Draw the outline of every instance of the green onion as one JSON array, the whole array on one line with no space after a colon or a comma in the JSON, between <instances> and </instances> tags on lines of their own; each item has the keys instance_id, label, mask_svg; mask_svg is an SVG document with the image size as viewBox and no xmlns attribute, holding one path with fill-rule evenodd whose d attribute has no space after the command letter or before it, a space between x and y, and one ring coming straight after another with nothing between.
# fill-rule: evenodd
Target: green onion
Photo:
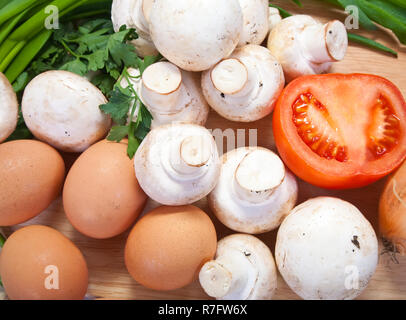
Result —
<instances>
[{"instance_id":1,"label":"green onion","mask_svg":"<svg viewBox=\"0 0 406 320\"><path fill-rule=\"evenodd\" d=\"M3 61L1 61L0 66L0 72L4 72L13 60L24 47L26 45L26 41L19 41L16 46L11 50Z\"/></svg>"},{"instance_id":2,"label":"green onion","mask_svg":"<svg viewBox=\"0 0 406 320\"><path fill-rule=\"evenodd\" d=\"M398 56L397 52L375 41L362 36L350 33L348 33L348 37L350 41L357 43L362 44L371 48L379 50L385 52L389 53L397 57Z\"/></svg>"},{"instance_id":3,"label":"green onion","mask_svg":"<svg viewBox=\"0 0 406 320\"><path fill-rule=\"evenodd\" d=\"M33 5L38 1L36 0L15 0L11 1L8 1L8 4L3 7L0 11L0 25L7 21L9 19L20 13Z\"/></svg>"},{"instance_id":4,"label":"green onion","mask_svg":"<svg viewBox=\"0 0 406 320\"><path fill-rule=\"evenodd\" d=\"M291 16L293 15L289 13L289 12L278 6L277 5L269 4L270 7L273 7L279 10L279 12L282 18L285 18Z\"/></svg>"},{"instance_id":5,"label":"green onion","mask_svg":"<svg viewBox=\"0 0 406 320\"><path fill-rule=\"evenodd\" d=\"M386 1L378 0L370 0L368 1L372 4L380 7L386 11L391 15L404 22L402 23L406 25L406 8L400 8ZM406 1L404 1L405 3L406 5Z\"/></svg>"},{"instance_id":6,"label":"green onion","mask_svg":"<svg viewBox=\"0 0 406 320\"><path fill-rule=\"evenodd\" d=\"M406 9L406 1L404 0L386 0L389 2L402 8Z\"/></svg>"},{"instance_id":7,"label":"green onion","mask_svg":"<svg viewBox=\"0 0 406 320\"><path fill-rule=\"evenodd\" d=\"M363 9L366 14L373 20L383 26L392 30L402 43L406 43L406 19L400 15L400 10L398 14L393 14L393 8L386 4L380 1L376 2L375 4L371 2L363 0L359 0L363 5Z\"/></svg>"},{"instance_id":8,"label":"green onion","mask_svg":"<svg viewBox=\"0 0 406 320\"><path fill-rule=\"evenodd\" d=\"M300 7L302 7L302 3L298 0L291 0Z\"/></svg>"},{"instance_id":9,"label":"green onion","mask_svg":"<svg viewBox=\"0 0 406 320\"><path fill-rule=\"evenodd\" d=\"M12 49L18 44L18 41L10 40L8 37L2 44L0 47L0 61L4 60Z\"/></svg>"},{"instance_id":10,"label":"green onion","mask_svg":"<svg viewBox=\"0 0 406 320\"><path fill-rule=\"evenodd\" d=\"M337 0L339 7L340 5L343 9L350 5L357 6L358 8L360 25L364 28L368 30L376 30L377 28L373 21L372 21L364 11L364 8L359 5L359 0Z\"/></svg>"},{"instance_id":11,"label":"green onion","mask_svg":"<svg viewBox=\"0 0 406 320\"><path fill-rule=\"evenodd\" d=\"M358 7L360 23L363 28L371 30L377 29L374 22L392 30L399 39L401 43L406 44L406 1L404 0L350 0L324 0L324 2L332 3L342 8L346 8L349 5L353 5Z\"/></svg>"},{"instance_id":12,"label":"green onion","mask_svg":"<svg viewBox=\"0 0 406 320\"><path fill-rule=\"evenodd\" d=\"M110 16L111 10L112 0L89 0L87 3L73 10L62 19L65 21L69 21L86 18L105 14Z\"/></svg>"},{"instance_id":13,"label":"green onion","mask_svg":"<svg viewBox=\"0 0 406 320\"><path fill-rule=\"evenodd\" d=\"M9 0L0 0L0 9L1 9L11 1Z\"/></svg>"},{"instance_id":14,"label":"green onion","mask_svg":"<svg viewBox=\"0 0 406 320\"><path fill-rule=\"evenodd\" d=\"M18 23L22 20L29 10L30 9L26 9L18 15L8 21L7 22L4 27L0 30L0 44L2 43Z\"/></svg>"},{"instance_id":15,"label":"green onion","mask_svg":"<svg viewBox=\"0 0 406 320\"><path fill-rule=\"evenodd\" d=\"M14 28L14 27L22 21L28 16L29 17L36 12L41 5L45 2L50 0L37 0L35 4L35 6L31 6L31 7L26 9L22 12L16 16L15 16L4 23L3 27L0 31L0 45L6 38Z\"/></svg>"},{"instance_id":16,"label":"green onion","mask_svg":"<svg viewBox=\"0 0 406 320\"><path fill-rule=\"evenodd\" d=\"M35 57L42 48L46 43L52 34L52 30L44 30L30 41L18 55L7 69L5 73L6 76L12 84L17 78L25 69Z\"/></svg>"},{"instance_id":17,"label":"green onion","mask_svg":"<svg viewBox=\"0 0 406 320\"><path fill-rule=\"evenodd\" d=\"M44 9L40 9L37 13L18 28L10 35L10 39L18 41L26 40L34 36L39 32L45 28L44 22L48 16L48 14L46 14ZM55 0L48 5L56 6L59 10L61 16L63 15L63 11L71 6L75 8L81 4L87 2L84 0L80 1L76 0Z\"/></svg>"}]
</instances>

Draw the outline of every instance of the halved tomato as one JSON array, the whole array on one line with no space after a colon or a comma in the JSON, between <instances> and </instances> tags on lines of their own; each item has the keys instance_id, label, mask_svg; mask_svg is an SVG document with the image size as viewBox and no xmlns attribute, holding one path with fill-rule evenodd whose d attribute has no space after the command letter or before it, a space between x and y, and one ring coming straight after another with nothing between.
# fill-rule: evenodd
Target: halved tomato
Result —
<instances>
[{"instance_id":1,"label":"halved tomato","mask_svg":"<svg viewBox=\"0 0 406 320\"><path fill-rule=\"evenodd\" d=\"M398 167L406 159L406 103L399 89L392 83L386 79L378 76L362 74L326 74L300 77L292 82L285 88L276 105L273 121L273 127L276 145L281 156L287 165L297 176L310 183L325 188L338 189L362 187L383 177Z\"/></svg>"}]
</instances>

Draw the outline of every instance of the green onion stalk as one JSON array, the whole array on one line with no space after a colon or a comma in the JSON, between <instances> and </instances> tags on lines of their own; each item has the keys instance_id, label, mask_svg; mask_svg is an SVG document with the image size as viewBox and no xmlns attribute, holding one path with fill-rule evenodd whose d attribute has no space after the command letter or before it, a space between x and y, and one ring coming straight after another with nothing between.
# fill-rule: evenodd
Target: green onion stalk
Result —
<instances>
[{"instance_id":1,"label":"green onion stalk","mask_svg":"<svg viewBox=\"0 0 406 320\"><path fill-rule=\"evenodd\" d=\"M4 73L12 84L18 77L30 64L52 36L53 30L46 29L45 22L49 15L45 9L48 6L52 5L58 8L60 21L71 21L84 18L109 14L112 2L112 0L19 0L8 1L0 0L0 72Z\"/></svg>"}]
</instances>

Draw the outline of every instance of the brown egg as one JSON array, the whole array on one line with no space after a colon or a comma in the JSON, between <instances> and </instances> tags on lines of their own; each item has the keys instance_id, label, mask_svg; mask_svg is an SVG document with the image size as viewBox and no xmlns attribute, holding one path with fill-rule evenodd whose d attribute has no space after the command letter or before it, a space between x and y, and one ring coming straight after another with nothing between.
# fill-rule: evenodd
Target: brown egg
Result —
<instances>
[{"instance_id":1,"label":"brown egg","mask_svg":"<svg viewBox=\"0 0 406 320\"><path fill-rule=\"evenodd\" d=\"M126 141L119 143L103 140L90 147L79 157L70 170L66 179L63 192L63 206L69 220L78 231L90 237L100 239L111 238L123 232L133 224L141 212L145 204L147 197L140 187L136 178L133 162L127 155L127 145Z\"/></svg>"},{"instance_id":2,"label":"brown egg","mask_svg":"<svg viewBox=\"0 0 406 320\"><path fill-rule=\"evenodd\" d=\"M133 228L128 238L125 249L125 261L127 269L134 279L144 286L156 290L173 290L188 285L196 279L203 264L213 258L216 252L217 240L215 228L208 215L197 207L188 205L175 207L162 206L145 215Z\"/></svg>"},{"instance_id":3,"label":"brown egg","mask_svg":"<svg viewBox=\"0 0 406 320\"><path fill-rule=\"evenodd\" d=\"M6 293L11 300L63 300L83 299L86 293L88 285L88 271L85 259L79 249L67 238L58 231L48 227L36 225L22 228L12 234L7 240L0 254L0 274Z\"/></svg>"},{"instance_id":4,"label":"brown egg","mask_svg":"<svg viewBox=\"0 0 406 320\"><path fill-rule=\"evenodd\" d=\"M45 143L33 140L19 140L0 144L0 226L8 226L21 223L34 217L46 209L59 194L62 186L65 175L65 167L63 159L57 151Z\"/></svg>"}]
</instances>

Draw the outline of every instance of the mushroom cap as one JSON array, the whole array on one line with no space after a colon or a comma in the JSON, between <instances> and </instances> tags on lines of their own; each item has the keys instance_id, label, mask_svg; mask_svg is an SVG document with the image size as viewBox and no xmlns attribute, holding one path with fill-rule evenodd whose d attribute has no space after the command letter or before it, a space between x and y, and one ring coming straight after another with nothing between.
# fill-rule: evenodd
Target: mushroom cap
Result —
<instances>
[{"instance_id":1,"label":"mushroom cap","mask_svg":"<svg viewBox=\"0 0 406 320\"><path fill-rule=\"evenodd\" d=\"M15 129L17 125L18 117L18 102L17 97L14 91L12 86L8 80L3 73L0 73L0 143L7 139L12 133Z\"/></svg>"},{"instance_id":2,"label":"mushroom cap","mask_svg":"<svg viewBox=\"0 0 406 320\"><path fill-rule=\"evenodd\" d=\"M278 268L284 279L292 290L304 299L354 299L365 289L376 268L378 260L378 243L376 235L371 225L358 209L350 203L336 198L324 197L319 197L307 201L296 207L283 222L278 232L275 253Z\"/></svg>"},{"instance_id":3,"label":"mushroom cap","mask_svg":"<svg viewBox=\"0 0 406 320\"><path fill-rule=\"evenodd\" d=\"M330 68L332 64L331 62L327 62L319 64L310 61L302 54L302 44L299 35L306 27L319 24L319 22L307 15L295 15L281 20L271 31L268 40L268 48L279 62L281 62L287 83L298 77L304 75L319 74L325 72Z\"/></svg>"},{"instance_id":4,"label":"mushroom cap","mask_svg":"<svg viewBox=\"0 0 406 320\"><path fill-rule=\"evenodd\" d=\"M216 217L225 225L234 231L255 234L267 232L277 228L294 207L296 203L298 191L298 187L295 177L288 171L284 171L284 165L277 155L267 149L259 147L244 147L233 150L222 156L223 163L220 178L215 188L210 194L208 198L209 204ZM246 157L258 151L269 153L278 158L283 168L277 168L276 161L273 162L271 171L260 173L265 168L248 168L246 173L256 177L262 174L262 180L268 181L279 175L281 170L283 170L282 180L278 183L272 193L262 201L254 203L239 196L234 185L236 178L236 171L242 162ZM251 191L258 195L260 191Z\"/></svg>"},{"instance_id":5,"label":"mushroom cap","mask_svg":"<svg viewBox=\"0 0 406 320\"><path fill-rule=\"evenodd\" d=\"M259 45L264 41L269 31L269 0L239 0L243 15L243 27L242 31L238 45L240 47L250 44L254 44Z\"/></svg>"},{"instance_id":6,"label":"mushroom cap","mask_svg":"<svg viewBox=\"0 0 406 320\"><path fill-rule=\"evenodd\" d=\"M257 45L248 45L234 51L228 59L235 59L241 62L247 68L248 74L248 83L251 83L253 87L244 95L226 95L218 90L214 85L212 79L212 72L215 70L216 66L202 73L202 85L203 93L210 106L223 117L231 121L246 122L252 122L263 118L271 113L279 96L283 89L285 82L282 67L268 49Z\"/></svg>"},{"instance_id":7,"label":"mushroom cap","mask_svg":"<svg viewBox=\"0 0 406 320\"><path fill-rule=\"evenodd\" d=\"M208 118L210 108L204 97L200 87L201 79L201 75L197 73L188 72L180 69L182 85L184 89L179 100L179 105L176 107L181 111L166 113L163 107L161 111L148 105L142 95L142 78L134 78L140 75L140 73L138 69L129 68L128 71L132 77L130 80L134 87L138 95L152 115L153 117L151 128L153 129L163 125L174 123L190 123L204 126ZM128 84L124 78L121 85L125 88ZM135 115L133 120L136 120L137 115Z\"/></svg>"},{"instance_id":8,"label":"mushroom cap","mask_svg":"<svg viewBox=\"0 0 406 320\"><path fill-rule=\"evenodd\" d=\"M247 260L251 270L247 270L243 264L232 266L238 269L240 268L239 272L244 273L248 273L247 278L247 284L254 287L242 287L238 292L230 292L219 300L271 300L277 287L277 271L272 253L268 247L260 240L253 236L245 234L234 234L224 238L218 242L217 251L215 259L220 264L226 266L228 262L232 263L233 259L237 258ZM199 277L202 285L208 283L209 285L204 287L205 291L210 295L210 287L214 285L210 280L214 282L218 279L212 278L207 282L202 280L203 277L211 276L210 261L201 269Z\"/></svg>"},{"instance_id":9,"label":"mushroom cap","mask_svg":"<svg viewBox=\"0 0 406 320\"><path fill-rule=\"evenodd\" d=\"M238 0L219 1L217 0L179 0L175 1L159 0L155 0L152 7L150 15L150 27L151 37L159 52L170 61L186 71L202 71L208 69L225 57L227 57L237 46L242 29L243 19L241 8Z\"/></svg>"},{"instance_id":10,"label":"mushroom cap","mask_svg":"<svg viewBox=\"0 0 406 320\"><path fill-rule=\"evenodd\" d=\"M111 13L111 19L113 24L114 32L118 32L121 27L121 26L125 25L128 27L134 27L134 23L132 17L132 12L134 8L134 3L140 0L113 0L112 4Z\"/></svg>"},{"instance_id":11,"label":"mushroom cap","mask_svg":"<svg viewBox=\"0 0 406 320\"><path fill-rule=\"evenodd\" d=\"M154 56L159 54L151 40L148 19L145 15L149 13L149 7L152 0L113 0L111 11L111 17L113 24L114 31L117 33L124 24L128 28L135 28L139 38L131 41L130 43L135 47L138 54L142 57L153 55Z\"/></svg>"},{"instance_id":12,"label":"mushroom cap","mask_svg":"<svg viewBox=\"0 0 406 320\"><path fill-rule=\"evenodd\" d=\"M206 128L192 124L180 123L178 124L166 125L153 129L142 142L135 156L135 169L137 178L141 187L150 198L162 204L169 205L183 205L193 203L203 198L213 190L220 174L220 160L214 138Z\"/></svg>"},{"instance_id":13,"label":"mushroom cap","mask_svg":"<svg viewBox=\"0 0 406 320\"><path fill-rule=\"evenodd\" d=\"M63 151L70 152L82 152L94 143L105 137L111 126L111 119L100 110L99 106L108 102L101 91L85 78L70 72L64 71L47 71L34 78L27 86L24 92L22 103L22 112L26 124L35 137Z\"/></svg>"},{"instance_id":14,"label":"mushroom cap","mask_svg":"<svg viewBox=\"0 0 406 320\"><path fill-rule=\"evenodd\" d=\"M145 0L113 0L111 12L111 17L113 24L114 31L117 32L120 30L121 26L126 25L127 28L135 28L139 36L147 40L151 40L150 36L149 27L146 17L144 15L143 4Z\"/></svg>"}]
</instances>

